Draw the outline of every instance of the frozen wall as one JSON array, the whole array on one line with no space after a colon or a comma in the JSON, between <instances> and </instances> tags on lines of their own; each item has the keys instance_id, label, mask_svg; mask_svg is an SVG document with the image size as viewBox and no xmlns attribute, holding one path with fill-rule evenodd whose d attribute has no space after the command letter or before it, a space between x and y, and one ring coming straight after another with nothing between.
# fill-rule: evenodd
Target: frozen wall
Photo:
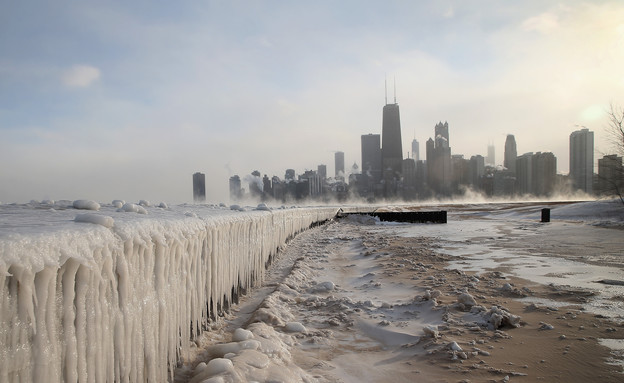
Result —
<instances>
[{"instance_id":1,"label":"frozen wall","mask_svg":"<svg viewBox=\"0 0 624 383\"><path fill-rule=\"evenodd\" d=\"M307 208L269 211L237 212L223 211L176 214L163 212L140 216L134 213L110 213L112 227L74 221L76 210L36 212L30 219L16 212L7 225L6 214L1 214L0 234L0 382L40 381L155 382L170 379L170 368L187 351L192 338L198 334L216 308L231 300L233 289L250 287L263 276L265 265L289 237L317 222L334 217L336 208Z\"/></svg>"}]
</instances>

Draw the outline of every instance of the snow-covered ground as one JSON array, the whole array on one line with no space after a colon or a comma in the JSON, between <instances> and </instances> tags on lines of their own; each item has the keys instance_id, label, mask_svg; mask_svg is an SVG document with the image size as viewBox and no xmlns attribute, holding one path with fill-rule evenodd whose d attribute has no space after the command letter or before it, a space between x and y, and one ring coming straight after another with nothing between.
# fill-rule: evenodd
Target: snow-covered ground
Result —
<instances>
[{"instance_id":1,"label":"snow-covered ground","mask_svg":"<svg viewBox=\"0 0 624 383\"><path fill-rule=\"evenodd\" d=\"M273 259L276 249L295 233L336 213L336 208L277 209L271 211L196 205L176 206L116 203L96 206L90 201L0 205L0 274L4 280L0 292L0 342L2 381L17 377L29 380L161 381L169 376L168 367L178 363L173 379L178 382L332 382L447 381L527 378L531 381L583 381L601 371L605 381L616 381L602 359L597 339L614 349L621 347L624 330L617 327L624 319L624 260L622 256L624 208L616 202L478 204L384 207L390 210L449 210L448 224L409 224L381 223L367 217L355 216L302 232ZM207 319L244 289L248 293L216 320ZM551 223L540 223L540 209L551 208ZM264 266L270 257L273 261L265 275ZM259 279L265 284L250 288ZM556 317L548 314L566 310Z\"/></svg>"},{"instance_id":2,"label":"snow-covered ground","mask_svg":"<svg viewBox=\"0 0 624 383\"><path fill-rule=\"evenodd\" d=\"M457 375L479 379L495 374L502 380L512 377L529 377L529 381L557 376L564 370L572 371L570 381L582 381L597 371L576 372L573 360L552 359L550 371L537 371L548 363L541 359L515 366L510 356L497 356L507 361L496 368L494 343L502 339L526 336L513 330L517 325L532 330L520 317L530 314L487 304L497 294L514 296L516 303L510 307L534 307L537 312L567 307L569 317L601 315L616 323L624 319L624 309L622 305L624 274L621 255L624 209L615 203L601 201L571 204L520 204L429 206L425 209L445 208L450 212L448 225L380 223L365 217L355 216L302 234L292 242L278 260L267 287L250 295L198 339L194 357L186 361L176 372L176 381L205 382L285 381L323 382L456 381L449 374L454 365L437 368L440 363L482 361ZM542 294L532 285L520 291L506 275L549 285ZM567 337L558 331L551 345L528 345L530 352L518 359L540 355L540 348L549 349ZM616 350L622 345L621 335L613 336L609 327L600 342ZM542 207L552 208L551 223L539 223ZM540 322L534 332L547 331L560 325ZM473 333L474 339L466 340L464 332ZM399 206L390 209L410 210L414 208Z\"/></svg>"}]
</instances>

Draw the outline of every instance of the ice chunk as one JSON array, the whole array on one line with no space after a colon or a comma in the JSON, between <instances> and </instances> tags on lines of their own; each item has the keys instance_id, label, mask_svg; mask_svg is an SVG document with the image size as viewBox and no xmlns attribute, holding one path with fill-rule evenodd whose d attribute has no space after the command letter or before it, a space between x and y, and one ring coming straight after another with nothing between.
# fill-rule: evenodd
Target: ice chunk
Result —
<instances>
[{"instance_id":1,"label":"ice chunk","mask_svg":"<svg viewBox=\"0 0 624 383\"><path fill-rule=\"evenodd\" d=\"M251 331L240 328L239 328L237 329L236 329L233 335L233 340L234 342L238 342L250 339L253 339L253 334Z\"/></svg>"},{"instance_id":2,"label":"ice chunk","mask_svg":"<svg viewBox=\"0 0 624 383\"><path fill-rule=\"evenodd\" d=\"M147 214L147 210L142 206L130 203L126 203L119 209L116 211L123 212L132 212L142 214Z\"/></svg>"},{"instance_id":3,"label":"ice chunk","mask_svg":"<svg viewBox=\"0 0 624 383\"><path fill-rule=\"evenodd\" d=\"M231 360L222 358L217 358L211 360L207 365L203 372L209 375L215 375L221 373L230 371L234 368Z\"/></svg>"},{"instance_id":4,"label":"ice chunk","mask_svg":"<svg viewBox=\"0 0 624 383\"><path fill-rule=\"evenodd\" d=\"M477 304L474 298L468 293L463 293L458 296L457 301L459 303L469 308Z\"/></svg>"},{"instance_id":5,"label":"ice chunk","mask_svg":"<svg viewBox=\"0 0 624 383\"><path fill-rule=\"evenodd\" d=\"M96 214L90 213L80 214L76 216L74 220L75 222L90 223L97 224L109 228L113 227L114 223L113 217Z\"/></svg>"},{"instance_id":6,"label":"ice chunk","mask_svg":"<svg viewBox=\"0 0 624 383\"><path fill-rule=\"evenodd\" d=\"M122 207L125 203L125 201L121 200L113 200L112 203L113 207L117 208L118 209L122 208Z\"/></svg>"},{"instance_id":7,"label":"ice chunk","mask_svg":"<svg viewBox=\"0 0 624 383\"><path fill-rule=\"evenodd\" d=\"M334 283L330 281L325 281L327 282L323 282L319 283L311 289L313 293L322 292L326 292L331 291L335 289L335 285Z\"/></svg>"},{"instance_id":8,"label":"ice chunk","mask_svg":"<svg viewBox=\"0 0 624 383\"><path fill-rule=\"evenodd\" d=\"M146 207L150 207L151 205L152 204L148 201L146 200L140 200L138 204L141 206Z\"/></svg>"},{"instance_id":9,"label":"ice chunk","mask_svg":"<svg viewBox=\"0 0 624 383\"><path fill-rule=\"evenodd\" d=\"M304 333L307 331L305 327L299 322L288 322L285 326L285 330L288 332L295 332Z\"/></svg>"},{"instance_id":10,"label":"ice chunk","mask_svg":"<svg viewBox=\"0 0 624 383\"><path fill-rule=\"evenodd\" d=\"M100 208L100 204L94 201L90 200L75 200L73 203L73 207L77 209L88 210L99 210Z\"/></svg>"},{"instance_id":11,"label":"ice chunk","mask_svg":"<svg viewBox=\"0 0 624 383\"><path fill-rule=\"evenodd\" d=\"M428 325L422 328L425 335L434 339L439 337L439 333L437 327L438 326Z\"/></svg>"},{"instance_id":12,"label":"ice chunk","mask_svg":"<svg viewBox=\"0 0 624 383\"><path fill-rule=\"evenodd\" d=\"M168 205L164 202L161 202L156 206L163 209L168 209Z\"/></svg>"},{"instance_id":13,"label":"ice chunk","mask_svg":"<svg viewBox=\"0 0 624 383\"><path fill-rule=\"evenodd\" d=\"M456 343L458 342L453 341L448 344L448 348L453 351L456 351L461 352L462 350L462 348Z\"/></svg>"},{"instance_id":14,"label":"ice chunk","mask_svg":"<svg viewBox=\"0 0 624 383\"><path fill-rule=\"evenodd\" d=\"M269 211L270 209L265 203L261 203L257 205L256 210L265 211Z\"/></svg>"},{"instance_id":15,"label":"ice chunk","mask_svg":"<svg viewBox=\"0 0 624 383\"><path fill-rule=\"evenodd\" d=\"M246 210L239 205L235 204L234 204L230 206L230 210L239 211L244 211Z\"/></svg>"}]
</instances>

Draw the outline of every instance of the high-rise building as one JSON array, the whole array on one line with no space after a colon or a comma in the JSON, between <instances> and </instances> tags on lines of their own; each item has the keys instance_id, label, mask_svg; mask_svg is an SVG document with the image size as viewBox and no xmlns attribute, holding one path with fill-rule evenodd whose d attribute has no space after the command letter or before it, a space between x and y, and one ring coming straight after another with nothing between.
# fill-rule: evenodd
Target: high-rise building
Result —
<instances>
[{"instance_id":1,"label":"high-rise building","mask_svg":"<svg viewBox=\"0 0 624 383\"><path fill-rule=\"evenodd\" d=\"M411 158L415 160L415 161L419 161L419 142L415 139L413 139L412 142L412 154Z\"/></svg>"},{"instance_id":2,"label":"high-rise building","mask_svg":"<svg viewBox=\"0 0 624 383\"><path fill-rule=\"evenodd\" d=\"M439 122L440 123L436 124L434 129L435 133L435 139L434 139L436 147L450 147L449 136L449 129L448 122L443 123Z\"/></svg>"},{"instance_id":3,"label":"high-rise building","mask_svg":"<svg viewBox=\"0 0 624 383\"><path fill-rule=\"evenodd\" d=\"M517 157L516 166L516 192L522 194L529 194L541 196L549 195L553 193L556 181L556 158L553 153L547 152L539 152L535 153L530 152Z\"/></svg>"},{"instance_id":4,"label":"high-rise building","mask_svg":"<svg viewBox=\"0 0 624 383\"><path fill-rule=\"evenodd\" d=\"M239 176L235 175L231 177L230 176L229 183L230 199L233 200L237 200L241 198L242 197L241 180Z\"/></svg>"},{"instance_id":5,"label":"high-rise building","mask_svg":"<svg viewBox=\"0 0 624 383\"><path fill-rule=\"evenodd\" d=\"M345 176L345 167L344 152L338 151L335 154L335 176L336 178Z\"/></svg>"},{"instance_id":6,"label":"high-rise building","mask_svg":"<svg viewBox=\"0 0 624 383\"><path fill-rule=\"evenodd\" d=\"M198 172L193 174L193 198L195 202L204 202L206 197L205 196L205 174Z\"/></svg>"},{"instance_id":7,"label":"high-rise building","mask_svg":"<svg viewBox=\"0 0 624 383\"><path fill-rule=\"evenodd\" d=\"M325 180L327 177L327 166L323 164L317 166L317 172L321 180Z\"/></svg>"},{"instance_id":8,"label":"high-rise building","mask_svg":"<svg viewBox=\"0 0 624 383\"><path fill-rule=\"evenodd\" d=\"M487 148L487 157L485 160L485 164L493 167L496 165L495 160L495 146L491 144L489 144Z\"/></svg>"},{"instance_id":9,"label":"high-rise building","mask_svg":"<svg viewBox=\"0 0 624 383\"><path fill-rule=\"evenodd\" d=\"M475 189L480 189L482 185L482 179L485 174L485 160L483 156L479 155L475 155L470 158L470 182Z\"/></svg>"},{"instance_id":10,"label":"high-rise building","mask_svg":"<svg viewBox=\"0 0 624 383\"><path fill-rule=\"evenodd\" d=\"M516 173L516 165L517 151L515 138L513 135L509 134L506 139L505 144L504 163L504 167L508 169L512 173Z\"/></svg>"},{"instance_id":11,"label":"high-rise building","mask_svg":"<svg viewBox=\"0 0 624 383\"><path fill-rule=\"evenodd\" d=\"M517 193L522 195L529 194L533 194L533 153L529 152L517 157L515 163L516 171L515 169L517 186L516 189Z\"/></svg>"},{"instance_id":12,"label":"high-rise building","mask_svg":"<svg viewBox=\"0 0 624 383\"><path fill-rule=\"evenodd\" d=\"M601 159L598 160L598 185L600 194L609 196L616 195L620 195L624 194L624 168L622 160L622 157L619 156L615 155L606 155Z\"/></svg>"},{"instance_id":13,"label":"high-rise building","mask_svg":"<svg viewBox=\"0 0 624 383\"><path fill-rule=\"evenodd\" d=\"M533 158L533 193L537 195L551 195L554 191L557 177L556 172L556 158L552 152L537 152Z\"/></svg>"},{"instance_id":14,"label":"high-rise building","mask_svg":"<svg viewBox=\"0 0 624 383\"><path fill-rule=\"evenodd\" d=\"M581 190L589 194L593 193L593 170L594 134L586 128L571 133L570 138L570 177L574 190Z\"/></svg>"},{"instance_id":15,"label":"high-rise building","mask_svg":"<svg viewBox=\"0 0 624 383\"><path fill-rule=\"evenodd\" d=\"M401 170L403 157L402 148L401 132L399 106L395 100L395 104L387 104L383 107L382 128L382 144L381 148L382 158L382 167L384 173L391 169L392 174L388 177L401 178Z\"/></svg>"},{"instance_id":16,"label":"high-rise building","mask_svg":"<svg viewBox=\"0 0 624 383\"><path fill-rule=\"evenodd\" d=\"M427 141L426 146L427 172L427 182L429 186L436 194L445 195L450 195L451 191L452 175L451 149L449 145L448 123L441 124L441 122L435 125L435 131L436 137L435 141L431 138Z\"/></svg>"},{"instance_id":17,"label":"high-rise building","mask_svg":"<svg viewBox=\"0 0 624 383\"><path fill-rule=\"evenodd\" d=\"M381 180L382 168L380 138L381 138L379 134L368 134L361 136L362 174L366 176L368 181L373 183L377 183Z\"/></svg>"}]
</instances>

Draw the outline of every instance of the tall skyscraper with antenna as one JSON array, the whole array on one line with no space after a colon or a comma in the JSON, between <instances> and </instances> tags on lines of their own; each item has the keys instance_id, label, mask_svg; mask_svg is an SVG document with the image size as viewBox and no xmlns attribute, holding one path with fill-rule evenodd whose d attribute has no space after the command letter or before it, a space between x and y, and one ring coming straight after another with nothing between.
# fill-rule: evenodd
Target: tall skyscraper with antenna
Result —
<instances>
[{"instance_id":1,"label":"tall skyscraper with antenna","mask_svg":"<svg viewBox=\"0 0 624 383\"><path fill-rule=\"evenodd\" d=\"M387 84L386 87L386 104L383 108L382 127L382 164L384 174L390 170L392 172L391 176L395 176L399 178L402 172L402 149L401 132L399 106L396 101L396 83L395 81L394 98L394 104L388 104L387 99Z\"/></svg>"},{"instance_id":2,"label":"tall skyscraper with antenna","mask_svg":"<svg viewBox=\"0 0 624 383\"><path fill-rule=\"evenodd\" d=\"M412 141L412 153L411 158L415 160L415 161L419 161L419 142L414 138Z\"/></svg>"}]
</instances>

